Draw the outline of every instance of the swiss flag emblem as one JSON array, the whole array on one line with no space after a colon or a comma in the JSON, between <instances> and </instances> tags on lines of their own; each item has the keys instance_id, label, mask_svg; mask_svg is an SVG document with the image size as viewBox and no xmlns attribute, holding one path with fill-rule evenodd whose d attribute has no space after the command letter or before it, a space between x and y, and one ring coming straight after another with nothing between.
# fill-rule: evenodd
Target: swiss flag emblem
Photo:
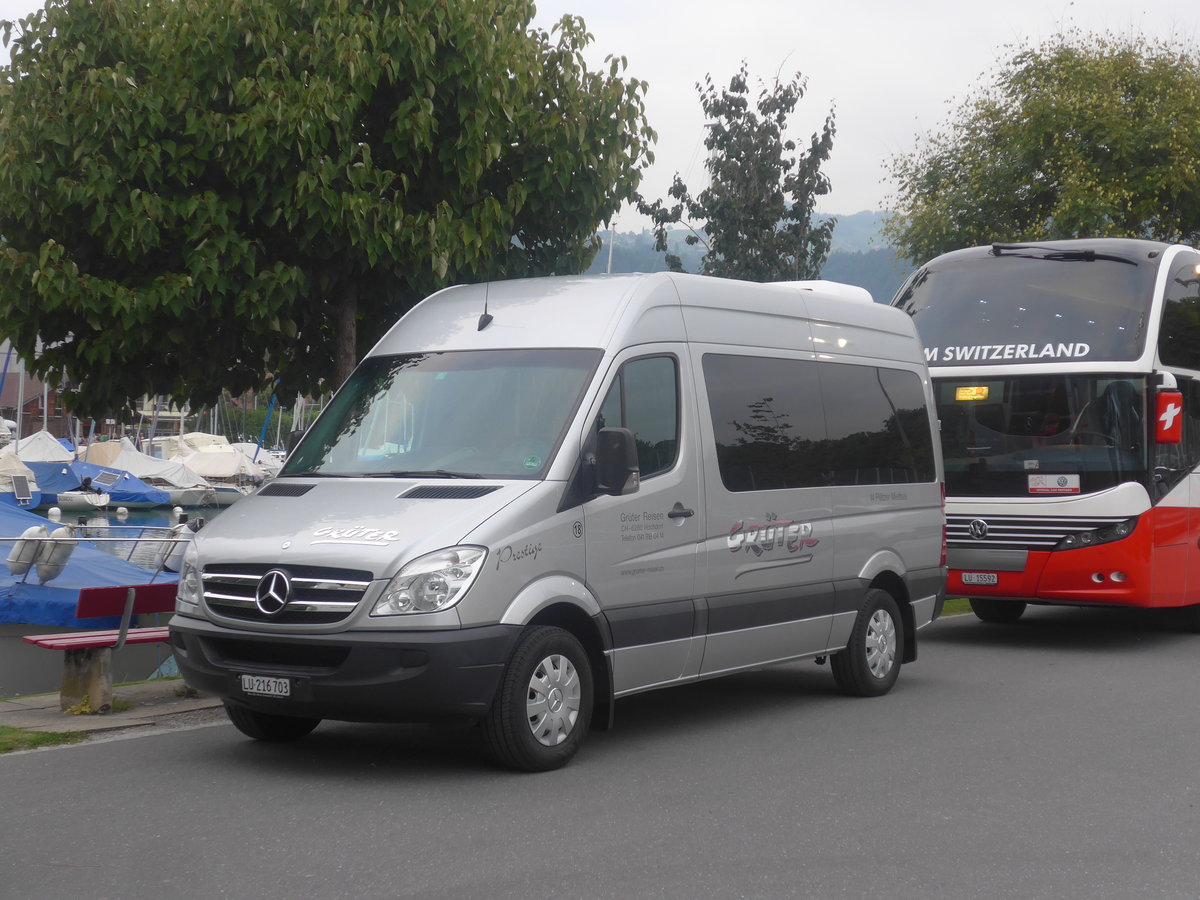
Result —
<instances>
[{"instance_id":1,"label":"swiss flag emblem","mask_svg":"<svg viewBox=\"0 0 1200 900\"><path fill-rule=\"evenodd\" d=\"M1182 436L1183 405L1181 392L1175 391L1161 391L1156 394L1156 414L1155 441L1160 444L1181 444Z\"/></svg>"}]
</instances>

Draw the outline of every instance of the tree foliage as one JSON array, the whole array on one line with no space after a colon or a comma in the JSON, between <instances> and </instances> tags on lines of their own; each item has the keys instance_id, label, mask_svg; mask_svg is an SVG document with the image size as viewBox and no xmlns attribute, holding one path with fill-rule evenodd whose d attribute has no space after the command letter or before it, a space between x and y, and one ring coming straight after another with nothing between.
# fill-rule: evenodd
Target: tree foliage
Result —
<instances>
[{"instance_id":1,"label":"tree foliage","mask_svg":"<svg viewBox=\"0 0 1200 900\"><path fill-rule=\"evenodd\" d=\"M752 104L748 69L744 62L726 89L717 88L710 75L697 87L708 124L704 145L710 153L704 165L710 178L709 186L694 196L677 173L668 194L673 202L640 203L640 210L654 220L659 252L668 250L667 225L684 222L693 230L687 242L706 246L700 270L704 274L755 281L798 280L818 277L829 250L835 219L813 220L816 197L829 193L829 181L819 168L830 156L835 129L833 112L828 113L821 131L812 135L807 150L795 157L796 143L784 137L788 122L808 85L798 72L789 81L761 87ZM679 256L667 254L668 267L681 271Z\"/></svg>"},{"instance_id":2,"label":"tree foliage","mask_svg":"<svg viewBox=\"0 0 1200 900\"><path fill-rule=\"evenodd\" d=\"M1200 234L1200 58L1193 47L1138 38L1062 34L1036 47L1018 46L992 79L963 102L944 129L920 141L915 150L891 161L891 173L898 185L884 232L903 256L920 261L952 249L996 241L1052 239L1085 236L1122 236L1193 242Z\"/></svg>"},{"instance_id":3,"label":"tree foliage","mask_svg":"<svg viewBox=\"0 0 1200 900\"><path fill-rule=\"evenodd\" d=\"M284 399L345 377L357 356L417 299L451 282L581 271L596 251L595 227L634 194L654 136L644 119L644 82L625 78L625 59L609 58L603 71L588 70L581 53L591 40L581 19L566 17L549 32L531 28L532 0L50 0L42 12L0 28L12 48L11 66L0 69L0 326L38 375L56 382L65 371L80 384L68 402L84 413L116 408L141 393L167 394L196 406L263 384L265 372L279 374Z\"/></svg>"}]
</instances>

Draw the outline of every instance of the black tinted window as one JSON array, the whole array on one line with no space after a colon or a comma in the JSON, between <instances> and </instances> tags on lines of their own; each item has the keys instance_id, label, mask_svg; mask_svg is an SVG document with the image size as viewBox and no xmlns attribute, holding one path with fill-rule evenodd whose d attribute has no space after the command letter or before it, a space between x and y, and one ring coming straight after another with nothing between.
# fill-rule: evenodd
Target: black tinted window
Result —
<instances>
[{"instance_id":1,"label":"black tinted window","mask_svg":"<svg viewBox=\"0 0 1200 900\"><path fill-rule=\"evenodd\" d=\"M829 437L825 450L827 470L835 484L875 484L932 481L935 475L929 417L920 380L911 372L863 366L822 363L820 367Z\"/></svg>"},{"instance_id":2,"label":"black tinted window","mask_svg":"<svg viewBox=\"0 0 1200 900\"><path fill-rule=\"evenodd\" d=\"M993 365L1084 360L1126 360L1138 358L1142 352L1156 268L1153 261L1066 258L1008 253L935 260L913 276L893 303L911 315L925 345L929 365Z\"/></svg>"},{"instance_id":3,"label":"black tinted window","mask_svg":"<svg viewBox=\"0 0 1200 900\"><path fill-rule=\"evenodd\" d=\"M819 464L821 447L826 437L815 362L809 361L706 354L702 361L715 437L719 469L726 489L735 492L805 487L824 483Z\"/></svg>"},{"instance_id":4,"label":"black tinted window","mask_svg":"<svg viewBox=\"0 0 1200 900\"><path fill-rule=\"evenodd\" d=\"M1200 269L1200 254L1186 253L1179 258L1167 281L1159 344L1160 357L1162 364L1200 370Z\"/></svg>"},{"instance_id":5,"label":"black tinted window","mask_svg":"<svg viewBox=\"0 0 1200 900\"><path fill-rule=\"evenodd\" d=\"M597 427L626 427L635 434L642 479L673 467L677 452L679 427L677 369L674 358L650 357L633 360L623 365L603 402Z\"/></svg>"},{"instance_id":6,"label":"black tinted window","mask_svg":"<svg viewBox=\"0 0 1200 900\"><path fill-rule=\"evenodd\" d=\"M933 481L935 470L930 424L919 377L910 372L867 366L709 354L703 363L721 475L725 487L733 492L828 485L897 483Z\"/></svg>"}]
</instances>

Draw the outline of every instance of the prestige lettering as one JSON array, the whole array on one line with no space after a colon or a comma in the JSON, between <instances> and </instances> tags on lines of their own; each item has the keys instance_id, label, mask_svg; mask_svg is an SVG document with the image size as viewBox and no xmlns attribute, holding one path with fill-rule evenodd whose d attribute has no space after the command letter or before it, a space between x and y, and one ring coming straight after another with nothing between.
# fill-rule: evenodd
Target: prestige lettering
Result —
<instances>
[{"instance_id":1,"label":"prestige lettering","mask_svg":"<svg viewBox=\"0 0 1200 900\"><path fill-rule=\"evenodd\" d=\"M496 556L496 569L500 568L501 564L529 559L535 560L542 550L541 542L536 544L527 544L520 548L514 549L511 545L507 545L499 550Z\"/></svg>"}]
</instances>

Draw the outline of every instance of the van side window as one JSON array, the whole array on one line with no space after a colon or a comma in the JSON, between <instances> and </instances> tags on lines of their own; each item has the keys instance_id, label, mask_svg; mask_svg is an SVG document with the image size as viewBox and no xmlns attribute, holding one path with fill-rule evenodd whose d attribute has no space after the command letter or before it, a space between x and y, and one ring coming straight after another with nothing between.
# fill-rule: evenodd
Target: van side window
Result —
<instances>
[{"instance_id":1,"label":"van side window","mask_svg":"<svg viewBox=\"0 0 1200 900\"><path fill-rule=\"evenodd\" d=\"M833 485L929 482L936 478L928 411L920 379L912 372L881 367L821 362L818 367L825 401L825 416L829 432L826 461Z\"/></svg>"},{"instance_id":2,"label":"van side window","mask_svg":"<svg viewBox=\"0 0 1200 900\"><path fill-rule=\"evenodd\" d=\"M827 437L821 409L820 385L814 361L715 354L704 354L702 364L715 438L719 471L727 491L738 492L807 487L826 483L821 470L819 449Z\"/></svg>"},{"instance_id":3,"label":"van side window","mask_svg":"<svg viewBox=\"0 0 1200 900\"><path fill-rule=\"evenodd\" d=\"M912 372L881 367L809 361L705 354L703 366L722 482L732 492L839 485L929 482L936 476L929 416L920 379Z\"/></svg>"},{"instance_id":4,"label":"van side window","mask_svg":"<svg viewBox=\"0 0 1200 900\"><path fill-rule=\"evenodd\" d=\"M635 435L642 480L673 467L678 451L679 420L677 361L670 357L648 357L629 361L622 366L602 404L596 427L622 427L630 429Z\"/></svg>"}]
</instances>

